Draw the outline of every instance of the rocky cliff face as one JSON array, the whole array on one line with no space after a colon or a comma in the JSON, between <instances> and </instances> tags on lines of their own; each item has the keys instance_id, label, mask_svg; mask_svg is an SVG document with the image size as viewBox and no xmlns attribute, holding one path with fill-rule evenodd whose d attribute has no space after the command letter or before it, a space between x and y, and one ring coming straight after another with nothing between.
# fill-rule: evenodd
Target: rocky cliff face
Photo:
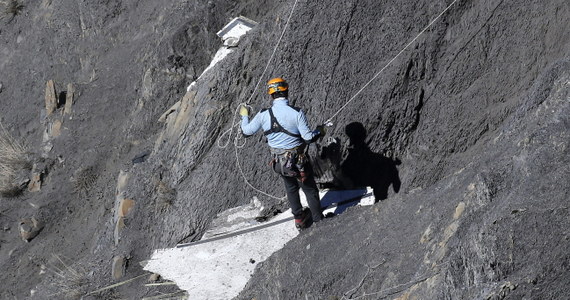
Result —
<instances>
[{"instance_id":1,"label":"rocky cliff face","mask_svg":"<svg viewBox=\"0 0 570 300\"><path fill-rule=\"evenodd\" d=\"M570 6L566 1L459 1L350 104L337 111L372 77L451 2L355 0L351 1L299 2L266 77L283 76L290 82L292 102L303 108L314 126L335 115L329 136L336 138L344 154L357 137L372 163L346 157L337 165L339 173L366 165L366 178L351 178L353 182L376 182L384 200L369 209L352 209L311 229L261 265L239 299L278 299L377 298L424 299L563 299L568 297L568 219L570 41L568 33ZM18 14L7 14L0 34L2 122L14 138L25 141L34 153L32 172L41 177L40 190L1 200L0 262L6 271L1 297L27 298L33 288L37 297L83 295L105 285L142 274L138 262L146 260L153 249L199 238L216 213L257 197L269 207L279 201L258 193L245 184L236 163L237 156L246 179L257 188L282 197L281 180L266 167L269 157L261 135L249 139L243 148L219 148L217 142L233 123L235 107L255 93L251 103L257 110L270 104L262 89L254 89L289 14L292 3L218 1L160 4L135 1L60 1L24 2ZM261 22L223 63L199 77L220 44L214 33L233 17L241 14ZM91 280L73 286L76 294L63 293L62 283L48 274L58 269L84 270ZM18 239L17 220L34 216L43 222L43 230L27 244ZM152 295L157 291L137 284L90 295L96 297ZM386 166L395 167L400 189L387 191ZM55 91L45 84L54 79ZM197 79L190 92L185 88Z\"/></svg>"}]
</instances>

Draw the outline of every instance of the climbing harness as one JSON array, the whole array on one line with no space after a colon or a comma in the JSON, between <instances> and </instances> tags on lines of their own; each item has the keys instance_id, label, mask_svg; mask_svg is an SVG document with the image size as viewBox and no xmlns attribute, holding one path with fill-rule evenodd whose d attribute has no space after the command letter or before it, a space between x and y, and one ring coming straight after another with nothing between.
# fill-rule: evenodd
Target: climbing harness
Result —
<instances>
[{"instance_id":1,"label":"climbing harness","mask_svg":"<svg viewBox=\"0 0 570 300\"><path fill-rule=\"evenodd\" d=\"M303 182L307 179L307 173L304 166L307 164L306 144L301 144L303 145L290 149L269 148L273 157L270 164L275 172L286 177L294 177L299 178ZM277 120L273 113L272 108L267 109L270 116L270 122L271 126L269 130L264 131L264 135L266 136L273 133L282 133L301 139L301 135L292 133L284 128Z\"/></svg>"},{"instance_id":2,"label":"climbing harness","mask_svg":"<svg viewBox=\"0 0 570 300\"><path fill-rule=\"evenodd\" d=\"M272 133L284 133L293 137L301 138L301 135L292 133L284 128L277 120L273 113L271 108L267 110L270 115L270 122L271 126L269 130L264 131L264 135L266 136Z\"/></svg>"},{"instance_id":3,"label":"climbing harness","mask_svg":"<svg viewBox=\"0 0 570 300\"><path fill-rule=\"evenodd\" d=\"M322 124L328 127L334 126L332 120L353 101L364 90L374 81L404 52L426 31L459 0L454 0L426 26L402 49L379 71L367 82L347 101L330 117ZM249 103L254 96L264 75L267 71L274 57L280 43L287 29L298 1L299 0L295 0L287 20L279 38L267 63L251 95L245 103L240 103L237 107L234 114L234 119L239 113L239 109L241 105L249 107ZM240 144L239 141L239 134L234 139L234 144L236 160L236 164L244 181L249 187L258 192L269 197L280 200L284 198L271 195L253 186L247 179L243 171L239 160L238 149L245 147L245 141ZM221 134L217 142L219 148L226 148L231 140L234 128L238 126L240 122L234 124L227 130ZM227 141L221 144L221 140L228 134Z\"/></svg>"},{"instance_id":4,"label":"climbing harness","mask_svg":"<svg viewBox=\"0 0 570 300\"><path fill-rule=\"evenodd\" d=\"M306 179L308 174L306 167L308 162L306 150L307 150L306 143L292 149L286 149L270 148L273 158L270 163L274 171L279 174L286 177L292 177L299 178L303 183Z\"/></svg>"}]
</instances>

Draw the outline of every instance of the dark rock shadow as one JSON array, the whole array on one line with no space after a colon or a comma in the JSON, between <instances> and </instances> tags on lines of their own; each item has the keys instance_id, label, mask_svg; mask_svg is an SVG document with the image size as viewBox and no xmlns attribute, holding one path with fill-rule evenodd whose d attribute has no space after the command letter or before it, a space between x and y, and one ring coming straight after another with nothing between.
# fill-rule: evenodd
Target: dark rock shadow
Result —
<instances>
[{"instance_id":1,"label":"dark rock shadow","mask_svg":"<svg viewBox=\"0 0 570 300\"><path fill-rule=\"evenodd\" d=\"M342 144L340 138L330 138L326 145L318 147L318 154L313 162L315 169L316 180L321 188L328 188L332 190L361 190L368 186L373 189L374 196L376 201L385 200L388 196L389 187L392 186L394 192L398 193L401 187L401 183L397 166L402 163L397 159L394 160L383 155L372 151L366 142L367 133L362 123L358 122L349 123L345 128L345 132L349 140L348 145ZM329 205L324 196L322 203L323 208Z\"/></svg>"},{"instance_id":2,"label":"dark rock shadow","mask_svg":"<svg viewBox=\"0 0 570 300\"><path fill-rule=\"evenodd\" d=\"M397 167L401 163L398 159L394 160L386 157L382 154L373 152L365 141L367 133L362 123L358 122L349 123L345 128L345 132L349 139L348 155L345 160L341 163L340 169L344 179L344 181L349 180L348 184L354 187L361 187L370 186L373 190L376 201L385 200L388 196L388 191L390 184L396 194L400 191L401 183Z\"/></svg>"}]
</instances>

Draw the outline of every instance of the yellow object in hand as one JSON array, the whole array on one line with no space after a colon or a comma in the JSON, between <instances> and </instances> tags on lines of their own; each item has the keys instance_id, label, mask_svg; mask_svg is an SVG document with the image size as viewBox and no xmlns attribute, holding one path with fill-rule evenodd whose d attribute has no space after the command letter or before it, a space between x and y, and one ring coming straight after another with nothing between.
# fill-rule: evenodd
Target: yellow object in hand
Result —
<instances>
[{"instance_id":1,"label":"yellow object in hand","mask_svg":"<svg viewBox=\"0 0 570 300\"><path fill-rule=\"evenodd\" d=\"M246 107L242 105L240 108L239 113L242 116L248 117L249 116L249 112L247 108Z\"/></svg>"}]
</instances>

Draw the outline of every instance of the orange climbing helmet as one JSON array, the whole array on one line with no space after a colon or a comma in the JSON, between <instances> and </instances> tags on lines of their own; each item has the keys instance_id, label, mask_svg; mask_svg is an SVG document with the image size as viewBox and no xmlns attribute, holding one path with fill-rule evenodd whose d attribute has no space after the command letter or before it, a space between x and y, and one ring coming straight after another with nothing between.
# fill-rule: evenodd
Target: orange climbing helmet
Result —
<instances>
[{"instance_id":1,"label":"orange climbing helmet","mask_svg":"<svg viewBox=\"0 0 570 300\"><path fill-rule=\"evenodd\" d=\"M288 90L288 85L286 81L282 78L278 77L272 79L267 82L268 88L268 94L271 95L277 92L283 92Z\"/></svg>"}]
</instances>

